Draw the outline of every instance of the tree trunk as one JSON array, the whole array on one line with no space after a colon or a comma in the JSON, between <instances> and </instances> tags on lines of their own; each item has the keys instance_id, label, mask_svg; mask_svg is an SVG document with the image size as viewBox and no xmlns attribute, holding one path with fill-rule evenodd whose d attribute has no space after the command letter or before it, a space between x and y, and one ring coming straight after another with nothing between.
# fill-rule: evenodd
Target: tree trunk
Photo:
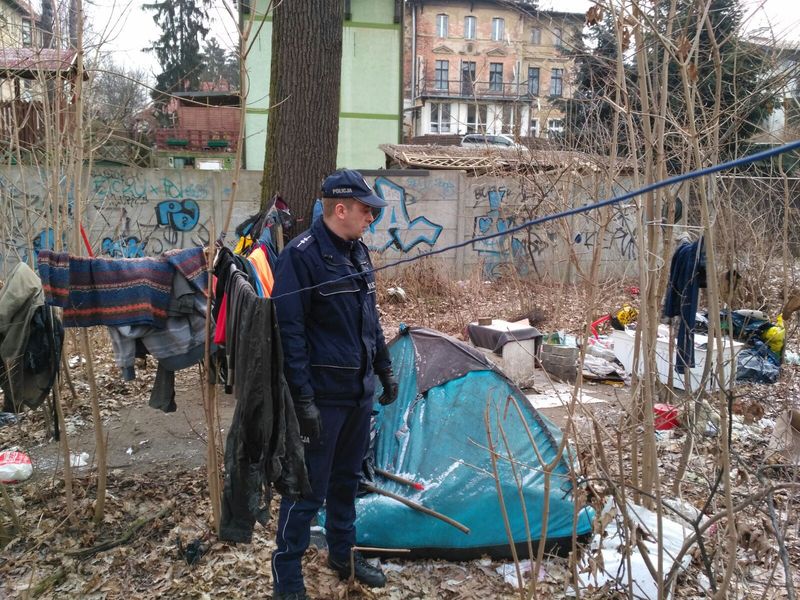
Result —
<instances>
[{"instance_id":1,"label":"tree trunk","mask_svg":"<svg viewBox=\"0 0 800 600\"><path fill-rule=\"evenodd\" d=\"M322 180L336 168L339 123L343 12L342 0L295 0L277 4L273 16L270 106L261 196L261 208L267 208L276 193L286 201L297 220L292 234L296 235L309 226L314 200L318 197Z\"/></svg>"}]
</instances>

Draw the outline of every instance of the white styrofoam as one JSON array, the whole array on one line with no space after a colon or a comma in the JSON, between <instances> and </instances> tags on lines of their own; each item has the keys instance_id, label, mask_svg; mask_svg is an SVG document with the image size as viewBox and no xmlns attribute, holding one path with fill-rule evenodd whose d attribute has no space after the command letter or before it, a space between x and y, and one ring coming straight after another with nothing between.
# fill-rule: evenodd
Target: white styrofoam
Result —
<instances>
[{"instance_id":1,"label":"white styrofoam","mask_svg":"<svg viewBox=\"0 0 800 600\"><path fill-rule=\"evenodd\" d=\"M700 334L695 334L695 367L690 369L689 386L691 391L699 391L707 357L711 362L709 373L714 376L717 353L714 349L714 340ZM668 382L670 369L673 370L673 387L685 390L684 375L674 370L675 360L674 356L670 358L668 329L661 325L655 349L656 363L659 379L664 383ZM633 373L633 364L636 332L632 330L614 330L610 336L613 343L614 354L628 372ZM722 385L727 387L733 371L733 379L735 382L736 354L743 348L744 344L723 339L724 375ZM705 388L710 390L717 377L710 376L706 382ZM644 371L642 356L640 352L638 373L642 375Z\"/></svg>"}]
</instances>

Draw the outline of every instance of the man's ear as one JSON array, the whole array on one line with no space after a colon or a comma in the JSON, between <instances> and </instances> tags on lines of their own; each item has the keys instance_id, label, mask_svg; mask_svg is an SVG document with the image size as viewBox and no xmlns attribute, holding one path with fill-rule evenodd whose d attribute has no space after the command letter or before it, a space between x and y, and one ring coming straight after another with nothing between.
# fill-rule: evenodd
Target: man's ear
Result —
<instances>
[{"instance_id":1,"label":"man's ear","mask_svg":"<svg viewBox=\"0 0 800 600\"><path fill-rule=\"evenodd\" d=\"M338 202L334 207L334 216L341 218L345 216L347 211L347 208L344 202Z\"/></svg>"}]
</instances>

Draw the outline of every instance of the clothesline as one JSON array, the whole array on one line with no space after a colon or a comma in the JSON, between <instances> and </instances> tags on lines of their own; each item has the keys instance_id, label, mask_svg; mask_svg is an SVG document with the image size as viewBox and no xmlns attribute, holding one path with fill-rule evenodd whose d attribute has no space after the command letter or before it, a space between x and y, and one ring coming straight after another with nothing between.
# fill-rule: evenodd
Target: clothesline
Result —
<instances>
[{"instance_id":1,"label":"clothesline","mask_svg":"<svg viewBox=\"0 0 800 600\"><path fill-rule=\"evenodd\" d=\"M404 258L399 259L374 268L367 272L374 273L401 265L411 263L429 257L441 254L480 242L486 241L516 233L544 223L595 210L607 206L613 205L662 188L748 164L795 150L800 149L800 139L792 142L747 156L673 176L626 193L608 199L529 220L503 231L470 238L460 242ZM223 231L213 245L203 247L203 251L207 252L214 247L214 263L227 233ZM322 284L318 284L273 297L276 298L286 297L318 288ZM360 273L342 277L327 283L333 283L361 276Z\"/></svg>"},{"instance_id":2,"label":"clothesline","mask_svg":"<svg viewBox=\"0 0 800 600\"><path fill-rule=\"evenodd\" d=\"M412 262L484 241L513 234L539 224L595 210L607 206L613 205L656 190L690 180L755 162L794 150L800 149L800 139L786 144L747 156L674 176L647 185L638 189L608 199L529 220L504 231L475 237L447 246L405 258L377 267L373 267L369 272L373 273ZM319 288L319 284L279 295L273 297L276 299L286 297ZM326 283L325 285L361 276L360 272L356 275L348 275Z\"/></svg>"}]
</instances>

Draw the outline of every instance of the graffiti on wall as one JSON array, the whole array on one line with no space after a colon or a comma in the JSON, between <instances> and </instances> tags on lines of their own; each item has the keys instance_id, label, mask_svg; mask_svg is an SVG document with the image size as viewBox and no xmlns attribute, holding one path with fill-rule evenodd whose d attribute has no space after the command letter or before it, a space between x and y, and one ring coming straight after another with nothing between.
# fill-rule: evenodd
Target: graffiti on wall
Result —
<instances>
[{"instance_id":1,"label":"graffiti on wall","mask_svg":"<svg viewBox=\"0 0 800 600\"><path fill-rule=\"evenodd\" d=\"M612 215L603 243L602 249L627 260L635 260L637 256L637 249L636 242L637 230L633 221L627 215L623 206L617 205L611 205ZM587 252L591 253L598 241L599 232L595 230L590 231L579 231L574 234L573 243Z\"/></svg>"},{"instance_id":2,"label":"graffiti on wall","mask_svg":"<svg viewBox=\"0 0 800 600\"><path fill-rule=\"evenodd\" d=\"M164 175L154 178L148 177L145 171L139 171L104 169L92 174L89 194L97 203L119 206L134 206L140 204L147 204L157 199L178 200L188 197L203 200L210 200L214 192L206 182L184 182L171 175Z\"/></svg>"},{"instance_id":3,"label":"graffiti on wall","mask_svg":"<svg viewBox=\"0 0 800 600\"><path fill-rule=\"evenodd\" d=\"M423 243L433 247L444 228L423 216L411 219L408 210L408 205L412 203L409 195L404 188L384 177L377 177L374 187L377 194L387 202L387 206L383 209L375 221L370 225L369 232L365 237L365 241L372 250L383 251L392 248L405 253Z\"/></svg>"},{"instance_id":4,"label":"graffiti on wall","mask_svg":"<svg viewBox=\"0 0 800 600\"><path fill-rule=\"evenodd\" d=\"M508 235L498 235L489 239L473 241L472 247L483 259L484 276L491 277L498 277L502 268L507 264L512 264L520 274L527 274L528 270L524 241L519 235L510 234ZM484 207L484 212L479 211L474 218L473 227L473 238L477 238L497 234L502 234L515 226L516 220L514 216L504 215L502 209L502 204L508 193L508 188L504 186L479 186L474 188L475 208Z\"/></svg>"},{"instance_id":5,"label":"graffiti on wall","mask_svg":"<svg viewBox=\"0 0 800 600\"><path fill-rule=\"evenodd\" d=\"M117 211L97 210L98 217L103 221L102 230L115 232L102 238L101 254L116 258L130 258L159 255L168 249L208 245L210 238L207 219L201 223L201 205L194 198L182 200L165 200L158 203L152 208L146 205L139 210L122 208ZM110 221L109 216L115 219Z\"/></svg>"},{"instance_id":6,"label":"graffiti on wall","mask_svg":"<svg viewBox=\"0 0 800 600\"><path fill-rule=\"evenodd\" d=\"M158 255L169 249L208 244L210 240L208 225L210 218L202 219L201 203L207 206L211 204L213 194L210 184L177 181L171 176L148 178L140 173L122 172L110 169L93 175L91 187L94 200L92 207L100 228L104 232L112 232L101 239L100 252L104 255L116 258L129 258Z\"/></svg>"},{"instance_id":7,"label":"graffiti on wall","mask_svg":"<svg viewBox=\"0 0 800 600\"><path fill-rule=\"evenodd\" d=\"M24 179L14 181L0 174L0 218L2 218L2 239L0 243L0 268L6 271L9 265L21 261L35 264L35 257L39 250L54 247L55 233L52 227L48 227L47 211L45 205L44 193L39 186L29 190ZM72 204L68 201L68 212Z\"/></svg>"},{"instance_id":8,"label":"graffiti on wall","mask_svg":"<svg viewBox=\"0 0 800 600\"><path fill-rule=\"evenodd\" d=\"M501 235L529 218L514 214L514 208L524 204L526 200L523 193L517 193L518 198L511 199L512 193L510 189L502 186L477 186L473 188L475 216L473 223L473 238L500 233L491 239L474 241L472 247L483 259L484 277L496 278L510 267L521 275L528 275L532 270L538 273L537 261L547 258L554 259L560 248L562 258L566 258L566 230L557 230L549 223L531 227L515 233L506 235ZM630 218L624 207L614 205L611 220L602 242L605 260L635 260L637 255L635 222ZM575 256L591 254L599 239L599 227L590 214L574 220L574 230L571 235Z\"/></svg>"}]
</instances>

